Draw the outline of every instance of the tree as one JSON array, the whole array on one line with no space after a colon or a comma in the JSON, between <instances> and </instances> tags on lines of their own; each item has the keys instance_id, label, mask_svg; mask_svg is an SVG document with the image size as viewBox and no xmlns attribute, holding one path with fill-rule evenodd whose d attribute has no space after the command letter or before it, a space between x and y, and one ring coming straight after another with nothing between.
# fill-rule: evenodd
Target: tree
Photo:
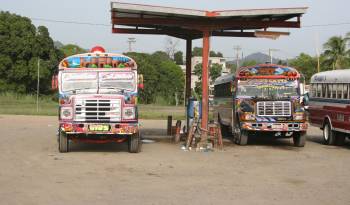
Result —
<instances>
[{"instance_id":1,"label":"tree","mask_svg":"<svg viewBox=\"0 0 350 205\"><path fill-rule=\"evenodd\" d=\"M349 40L350 35L348 33L347 35L344 39L342 36L335 36L330 38L324 45L325 52L324 50L325 63L327 63L331 65L333 70L338 69L344 68L348 63L349 59L349 51L346 50L346 45Z\"/></svg>"},{"instance_id":2,"label":"tree","mask_svg":"<svg viewBox=\"0 0 350 205\"><path fill-rule=\"evenodd\" d=\"M294 59L293 58L290 62L290 65L295 68L301 73L304 75L306 82L309 82L311 76L317 72L317 60L316 58L304 53L301 53L299 56Z\"/></svg>"},{"instance_id":3,"label":"tree","mask_svg":"<svg viewBox=\"0 0 350 205\"><path fill-rule=\"evenodd\" d=\"M221 52L217 52L217 53L214 51L210 51L210 55L209 53L210 57L223 57L223 54Z\"/></svg>"},{"instance_id":4,"label":"tree","mask_svg":"<svg viewBox=\"0 0 350 205\"><path fill-rule=\"evenodd\" d=\"M202 56L202 49L203 51L202 47L194 47L192 51L192 56ZM223 57L223 54L220 52L210 51L209 54L210 57Z\"/></svg>"},{"instance_id":5,"label":"tree","mask_svg":"<svg viewBox=\"0 0 350 205\"><path fill-rule=\"evenodd\" d=\"M202 56L202 48L200 47L194 47L192 51L192 56Z\"/></svg>"},{"instance_id":6,"label":"tree","mask_svg":"<svg viewBox=\"0 0 350 205\"><path fill-rule=\"evenodd\" d=\"M209 70L210 74L209 76L210 76L211 83L215 83L214 82L220 75L221 77L222 69L222 65L220 64L215 63L211 65Z\"/></svg>"},{"instance_id":7,"label":"tree","mask_svg":"<svg viewBox=\"0 0 350 205\"><path fill-rule=\"evenodd\" d=\"M141 104L142 103L148 104L156 102L157 97L160 97L164 99L170 104L174 104L183 100L184 78L181 68L177 65L168 57L166 53L161 51L158 51L152 54L138 53L125 53L136 61L138 65L138 69L139 73L144 75L144 81L145 89L140 91L139 95Z\"/></svg>"},{"instance_id":8,"label":"tree","mask_svg":"<svg viewBox=\"0 0 350 205\"><path fill-rule=\"evenodd\" d=\"M171 37L167 37L165 40L165 51L169 58L174 59L174 55L177 49L179 42L179 40L177 39L175 39Z\"/></svg>"},{"instance_id":9,"label":"tree","mask_svg":"<svg viewBox=\"0 0 350 205\"><path fill-rule=\"evenodd\" d=\"M254 60L245 60L242 64L241 66L244 67L249 66L253 66L259 64Z\"/></svg>"},{"instance_id":10,"label":"tree","mask_svg":"<svg viewBox=\"0 0 350 205\"><path fill-rule=\"evenodd\" d=\"M183 52L181 51L179 51L175 53L174 56L174 61L175 61L177 65L183 65L184 64L183 57Z\"/></svg>"},{"instance_id":11,"label":"tree","mask_svg":"<svg viewBox=\"0 0 350 205\"><path fill-rule=\"evenodd\" d=\"M142 53L131 52L131 53L124 54L132 58L137 62L138 68L138 73L143 75L144 77L144 84L145 88L143 90L139 90L139 97L140 103L148 104L153 103L154 103L157 95L157 89L159 76L157 72L158 72L156 66L152 63L152 59L151 55Z\"/></svg>"},{"instance_id":12,"label":"tree","mask_svg":"<svg viewBox=\"0 0 350 205\"><path fill-rule=\"evenodd\" d=\"M221 76L222 70L222 65L215 63L209 67L209 76L211 85L219 76ZM197 64L194 69L194 71L193 71L196 76L198 76L199 81L195 83L195 92L199 95L201 95L202 91L202 82L201 84L202 78L202 64Z\"/></svg>"},{"instance_id":13,"label":"tree","mask_svg":"<svg viewBox=\"0 0 350 205\"><path fill-rule=\"evenodd\" d=\"M37 73L38 69L37 68L38 61L40 61L40 93L46 94L50 93L50 83L52 74L57 70L57 66L59 61L64 55L54 47L54 43L50 36L47 28L43 26L36 27L31 23L30 19L6 12L0 12L0 34L1 38L0 43L0 92L5 92L32 93L36 91Z\"/></svg>"},{"instance_id":14,"label":"tree","mask_svg":"<svg viewBox=\"0 0 350 205\"><path fill-rule=\"evenodd\" d=\"M166 52L162 51L158 51L154 52L151 56L154 60L153 62L155 63L159 62L158 63L162 61L172 61L172 60L168 55Z\"/></svg>"},{"instance_id":15,"label":"tree","mask_svg":"<svg viewBox=\"0 0 350 205\"><path fill-rule=\"evenodd\" d=\"M73 44L68 44L63 46L59 49L64 53L65 56L69 56L77 54L84 53L88 52L88 50L82 48L77 45Z\"/></svg>"}]
</instances>

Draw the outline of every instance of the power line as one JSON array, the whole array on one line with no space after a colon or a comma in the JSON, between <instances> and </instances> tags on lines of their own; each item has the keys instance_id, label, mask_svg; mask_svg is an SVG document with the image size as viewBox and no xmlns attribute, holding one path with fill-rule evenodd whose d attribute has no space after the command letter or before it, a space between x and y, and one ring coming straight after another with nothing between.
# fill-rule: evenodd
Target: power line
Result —
<instances>
[{"instance_id":1,"label":"power line","mask_svg":"<svg viewBox=\"0 0 350 205\"><path fill-rule=\"evenodd\" d=\"M302 26L302 28L305 28L318 27L334 26L349 25L350 25L350 22L345 22L341 23L336 23L322 24L306 25Z\"/></svg>"},{"instance_id":2,"label":"power line","mask_svg":"<svg viewBox=\"0 0 350 205\"><path fill-rule=\"evenodd\" d=\"M99 26L106 26L110 27L112 25L108 24L94 23L84 22L72 21L56 20L51 19L37 18L31 18L32 20L37 21L41 21L55 23L62 23L69 24L82 25Z\"/></svg>"}]
</instances>

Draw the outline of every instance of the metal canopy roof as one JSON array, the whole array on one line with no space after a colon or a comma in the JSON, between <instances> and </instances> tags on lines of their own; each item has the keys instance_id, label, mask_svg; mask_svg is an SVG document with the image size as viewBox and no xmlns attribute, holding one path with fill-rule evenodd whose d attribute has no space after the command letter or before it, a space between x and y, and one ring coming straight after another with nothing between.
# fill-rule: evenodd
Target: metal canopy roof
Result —
<instances>
[{"instance_id":1,"label":"metal canopy roof","mask_svg":"<svg viewBox=\"0 0 350 205\"><path fill-rule=\"evenodd\" d=\"M282 32L267 32L267 28L300 28L300 18L306 11L307 7L289 8L257 9L237 10L215 11L210 11L187 9L166 7L134 4L115 2L111 2L112 28L114 33L145 34L163 34L185 39L193 39L202 38L204 30L211 30L211 36L249 37L265 37L269 35L287 35L290 33ZM260 31L258 34L256 30Z\"/></svg>"}]
</instances>

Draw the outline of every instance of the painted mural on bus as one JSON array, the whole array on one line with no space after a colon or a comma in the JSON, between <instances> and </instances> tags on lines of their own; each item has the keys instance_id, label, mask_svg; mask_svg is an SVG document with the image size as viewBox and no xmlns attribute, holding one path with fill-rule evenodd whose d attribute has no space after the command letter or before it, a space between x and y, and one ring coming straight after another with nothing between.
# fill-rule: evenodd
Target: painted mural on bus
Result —
<instances>
[{"instance_id":1,"label":"painted mural on bus","mask_svg":"<svg viewBox=\"0 0 350 205\"><path fill-rule=\"evenodd\" d=\"M236 143L240 145L246 145L250 136L255 135L259 137L261 133L283 138L293 138L294 145L302 148L305 144L305 136L308 126L306 119L303 94L304 94L303 79L301 75L296 69L291 67L272 64L260 64L255 66L239 68L235 75L231 74L226 76L219 77L215 82L214 87L214 118L220 123L223 133L231 132Z\"/></svg>"}]
</instances>

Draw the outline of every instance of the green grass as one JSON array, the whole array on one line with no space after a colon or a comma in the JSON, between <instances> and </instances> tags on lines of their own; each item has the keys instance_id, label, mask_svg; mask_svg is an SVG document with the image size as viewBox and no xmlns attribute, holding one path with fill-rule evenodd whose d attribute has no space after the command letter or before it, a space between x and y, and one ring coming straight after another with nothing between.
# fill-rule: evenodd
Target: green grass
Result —
<instances>
[{"instance_id":1,"label":"green grass","mask_svg":"<svg viewBox=\"0 0 350 205\"><path fill-rule=\"evenodd\" d=\"M57 102L53 101L50 97L44 96L46 97L40 97L39 100L39 110L37 111L36 99L36 95L24 95L9 93L3 93L1 94L0 95L0 114L4 114L25 115L42 115L53 116L57 115L57 110L58 106Z\"/></svg>"},{"instance_id":2,"label":"green grass","mask_svg":"<svg viewBox=\"0 0 350 205\"><path fill-rule=\"evenodd\" d=\"M0 114L17 115L36 115L53 116L57 116L58 108L58 102L53 100L52 101L52 97L44 96L39 97L39 110L37 111L36 99L36 95L24 95L9 93L2 93L0 96ZM139 111L139 119L167 119L167 115L172 115L174 120L179 120L185 119L185 108L182 106L173 106L151 105L143 105L138 105Z\"/></svg>"}]
</instances>

